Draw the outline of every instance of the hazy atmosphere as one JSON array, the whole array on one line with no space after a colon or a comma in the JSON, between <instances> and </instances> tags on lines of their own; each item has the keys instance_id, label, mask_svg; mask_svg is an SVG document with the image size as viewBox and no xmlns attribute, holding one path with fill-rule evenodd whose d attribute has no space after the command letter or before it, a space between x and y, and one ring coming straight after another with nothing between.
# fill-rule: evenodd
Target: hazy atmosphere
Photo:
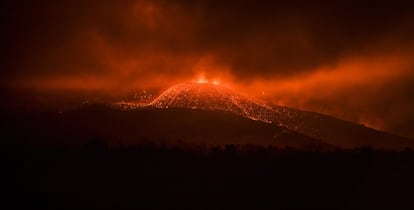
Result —
<instances>
[{"instance_id":1,"label":"hazy atmosphere","mask_svg":"<svg viewBox=\"0 0 414 210\"><path fill-rule=\"evenodd\" d=\"M218 1L214 0L196 1L173 0L169 1L52 1L42 0L38 1L7 1L1 3L2 47L1 94L6 97L5 106L48 106L79 103L96 98L106 100L123 97L135 91L148 90L162 91L175 84L196 79L202 76L210 80L216 80L242 93L270 103L328 114L375 128L414 138L414 46L414 14L408 1L375 2L345 1L237 1Z\"/></svg>"}]
</instances>

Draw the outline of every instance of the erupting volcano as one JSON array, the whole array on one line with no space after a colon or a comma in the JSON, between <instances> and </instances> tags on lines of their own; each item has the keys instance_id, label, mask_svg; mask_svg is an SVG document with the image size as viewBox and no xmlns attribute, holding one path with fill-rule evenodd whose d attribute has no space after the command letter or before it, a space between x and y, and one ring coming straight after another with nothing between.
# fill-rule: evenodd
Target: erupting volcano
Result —
<instances>
[{"instance_id":1,"label":"erupting volcano","mask_svg":"<svg viewBox=\"0 0 414 210\"><path fill-rule=\"evenodd\" d=\"M202 110L226 112L238 115L251 120L265 122L280 127L284 127L312 138L319 139L327 143L341 147L351 148L356 146L369 145L382 148L388 148L401 147L401 145L411 145L411 140L379 131L354 123L341 120L330 116L312 112L299 110L293 108L267 104L257 101L216 83L211 83L206 80L202 80L202 82L191 82L178 84L169 88L148 104L131 107L135 109L148 108L163 109L178 108L190 110Z\"/></svg>"},{"instance_id":2,"label":"erupting volcano","mask_svg":"<svg viewBox=\"0 0 414 210\"><path fill-rule=\"evenodd\" d=\"M218 110L229 112L254 120L257 120L265 122L271 122L266 112L272 108L268 106L250 99L223 86L215 84L205 83L183 83L171 87L164 92L151 103L148 105L158 108L179 108L196 109L217 111Z\"/></svg>"}]
</instances>

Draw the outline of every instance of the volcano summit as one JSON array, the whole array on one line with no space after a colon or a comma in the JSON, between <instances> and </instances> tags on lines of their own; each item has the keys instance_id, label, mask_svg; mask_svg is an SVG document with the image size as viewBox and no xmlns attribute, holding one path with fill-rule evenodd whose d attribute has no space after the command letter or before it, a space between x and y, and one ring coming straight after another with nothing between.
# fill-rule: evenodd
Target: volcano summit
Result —
<instances>
[{"instance_id":1,"label":"volcano summit","mask_svg":"<svg viewBox=\"0 0 414 210\"><path fill-rule=\"evenodd\" d=\"M267 112L271 110L271 107L261 103L257 102L239 94L223 86L206 83L183 83L171 87L164 92L149 105L158 108L177 108L196 109L216 111L224 111L233 113L253 120L257 120L265 122L271 122Z\"/></svg>"},{"instance_id":2,"label":"volcano summit","mask_svg":"<svg viewBox=\"0 0 414 210\"><path fill-rule=\"evenodd\" d=\"M325 142L341 147L349 148L367 145L380 148L400 148L406 146L412 146L413 142L409 139L375 130L358 124L341 120L330 116L312 112L299 110L287 107L272 105L268 105L254 100L244 96L223 86L209 83L182 83L173 86L168 89L150 103L143 107L148 107L160 109L177 108L196 110L223 111L235 114L252 120L264 122L283 127L288 129Z\"/></svg>"}]
</instances>

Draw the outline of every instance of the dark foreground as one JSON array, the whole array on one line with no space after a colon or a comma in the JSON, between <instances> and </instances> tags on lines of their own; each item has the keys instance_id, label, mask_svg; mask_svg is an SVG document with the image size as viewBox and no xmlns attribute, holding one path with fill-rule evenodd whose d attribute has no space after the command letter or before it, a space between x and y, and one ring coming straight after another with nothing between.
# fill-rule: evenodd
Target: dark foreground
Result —
<instances>
[{"instance_id":1,"label":"dark foreground","mask_svg":"<svg viewBox=\"0 0 414 210\"><path fill-rule=\"evenodd\" d=\"M18 145L2 147L2 170L5 194L2 196L9 209L150 209L331 209L414 209L414 153L409 149L399 152L375 151L368 148L319 152L309 152L286 148L280 149L269 147L241 146L229 145L221 147L209 147L193 145L170 147L150 144L143 146L110 148L102 141L90 141L81 148L37 148Z\"/></svg>"}]
</instances>

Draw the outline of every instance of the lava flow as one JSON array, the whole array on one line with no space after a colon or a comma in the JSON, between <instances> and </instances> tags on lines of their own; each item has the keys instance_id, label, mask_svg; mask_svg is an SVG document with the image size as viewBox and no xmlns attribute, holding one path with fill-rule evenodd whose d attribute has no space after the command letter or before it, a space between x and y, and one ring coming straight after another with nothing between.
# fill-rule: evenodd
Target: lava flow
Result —
<instances>
[{"instance_id":1,"label":"lava flow","mask_svg":"<svg viewBox=\"0 0 414 210\"><path fill-rule=\"evenodd\" d=\"M214 83L202 82L191 83L182 83L171 87L165 91L151 103L148 105L158 108L184 108L191 109L214 110L212 111L218 110L225 111L240 115L250 119L263 121L266 122L271 122L268 117L264 115L263 111L269 111L270 107L241 95L223 86Z\"/></svg>"}]
</instances>

